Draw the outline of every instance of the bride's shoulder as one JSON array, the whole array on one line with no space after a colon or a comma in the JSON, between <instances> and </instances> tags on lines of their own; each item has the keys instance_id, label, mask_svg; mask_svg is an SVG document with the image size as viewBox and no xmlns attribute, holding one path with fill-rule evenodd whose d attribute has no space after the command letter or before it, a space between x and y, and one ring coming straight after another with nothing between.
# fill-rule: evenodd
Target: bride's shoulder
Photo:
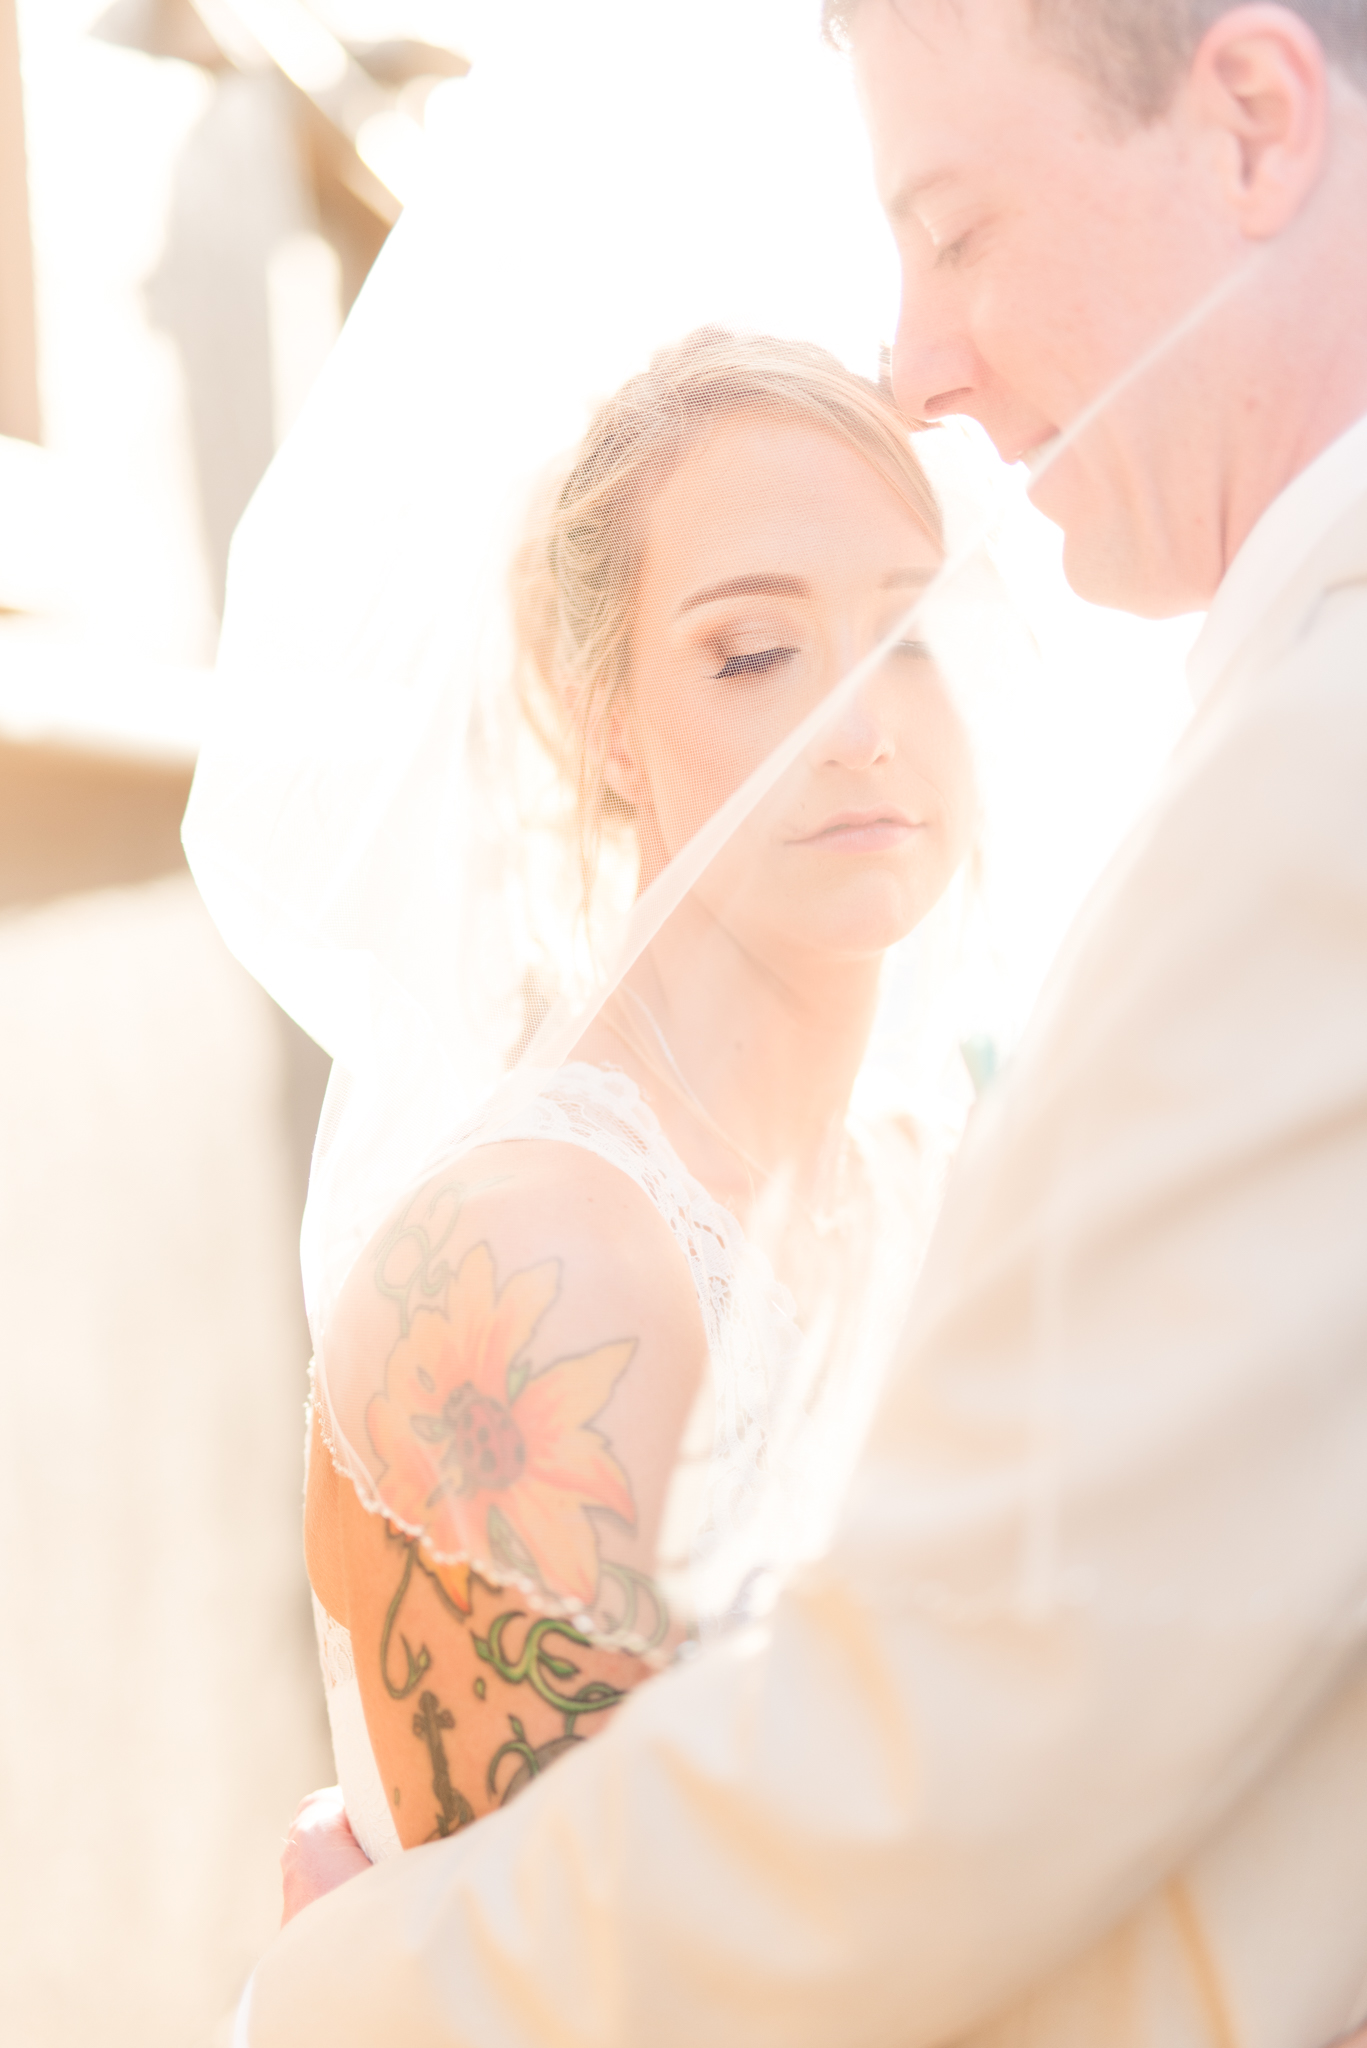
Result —
<instances>
[{"instance_id":1,"label":"bride's shoulder","mask_svg":"<svg viewBox=\"0 0 1367 2048\"><path fill-rule=\"evenodd\" d=\"M611 1268L624 1263L673 1264L674 1240L658 1210L631 1175L595 1150L554 1137L526 1136L508 1137L475 1148L422 1189L406 1213L437 1201L451 1211L459 1204L458 1236L491 1232L509 1249L532 1254L544 1247L560 1247L557 1253Z\"/></svg>"},{"instance_id":2,"label":"bride's shoulder","mask_svg":"<svg viewBox=\"0 0 1367 2048\"><path fill-rule=\"evenodd\" d=\"M702 1368L706 1347L696 1295L686 1262L660 1212L632 1177L593 1152L550 1139L517 1138L479 1145L424 1182L397 1206L351 1271L329 1329L331 1353L384 1350L426 1309L458 1320L475 1303L484 1314L507 1315L520 1325L531 1315L527 1341L530 1351L588 1349L614 1338L631 1339L644 1364L647 1359L691 1381Z\"/></svg>"}]
</instances>

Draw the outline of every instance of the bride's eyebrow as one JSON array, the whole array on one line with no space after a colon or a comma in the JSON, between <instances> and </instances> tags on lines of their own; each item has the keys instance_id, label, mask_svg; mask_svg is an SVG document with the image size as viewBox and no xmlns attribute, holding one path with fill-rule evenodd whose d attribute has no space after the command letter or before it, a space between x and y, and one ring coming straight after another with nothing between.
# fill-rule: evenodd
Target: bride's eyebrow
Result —
<instances>
[{"instance_id":1,"label":"bride's eyebrow","mask_svg":"<svg viewBox=\"0 0 1367 2048\"><path fill-rule=\"evenodd\" d=\"M811 586L801 577L776 573L752 573L709 586L689 596L678 606L675 617L680 616L689 610L708 603L735 596L769 595L803 597L811 596Z\"/></svg>"},{"instance_id":2,"label":"bride's eyebrow","mask_svg":"<svg viewBox=\"0 0 1367 2048\"><path fill-rule=\"evenodd\" d=\"M677 608L676 617L705 604L737 596L773 595L806 598L811 596L811 586L801 577L778 573L752 573L707 587L690 595ZM886 590L922 589L932 581L937 571L926 567L907 567L890 571L879 580L879 587Z\"/></svg>"}]
</instances>

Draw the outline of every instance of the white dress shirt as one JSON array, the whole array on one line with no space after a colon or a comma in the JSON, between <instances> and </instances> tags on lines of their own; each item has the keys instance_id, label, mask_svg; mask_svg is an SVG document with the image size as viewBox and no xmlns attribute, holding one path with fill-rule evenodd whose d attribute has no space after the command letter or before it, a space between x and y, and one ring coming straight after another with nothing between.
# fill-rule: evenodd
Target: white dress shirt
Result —
<instances>
[{"instance_id":1,"label":"white dress shirt","mask_svg":"<svg viewBox=\"0 0 1367 2048\"><path fill-rule=\"evenodd\" d=\"M949 2041L1003 2048L1319 2048L1359 2013L1367 1981L1367 419L1320 457L1271 507L1231 568L1192 659L1200 703L1156 801L1082 912L1015 1062L970 1127L897 1363L832 1552L786 1591L771 1622L644 1687L603 1733L494 1818L347 1884L294 1921L258 1968L248 2029L252 2048L524 2048L924 2048Z\"/></svg>"}]
</instances>

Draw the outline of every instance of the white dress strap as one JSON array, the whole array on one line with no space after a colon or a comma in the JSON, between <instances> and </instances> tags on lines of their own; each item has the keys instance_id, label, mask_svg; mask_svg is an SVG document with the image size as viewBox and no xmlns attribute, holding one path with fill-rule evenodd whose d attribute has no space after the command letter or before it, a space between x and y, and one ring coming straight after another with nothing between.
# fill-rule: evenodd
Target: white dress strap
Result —
<instances>
[{"instance_id":1,"label":"white dress strap","mask_svg":"<svg viewBox=\"0 0 1367 2048\"><path fill-rule=\"evenodd\" d=\"M621 1170L642 1189L671 1230L690 1268L710 1350L718 1345L734 1311L738 1274L743 1271L763 1278L763 1295L771 1305L777 1327L794 1325L794 1300L748 1243L739 1221L687 1170L636 1084L620 1069L574 1061L555 1071L538 1093L509 1118L477 1134L476 1143L525 1139L566 1143L588 1151Z\"/></svg>"}]
</instances>

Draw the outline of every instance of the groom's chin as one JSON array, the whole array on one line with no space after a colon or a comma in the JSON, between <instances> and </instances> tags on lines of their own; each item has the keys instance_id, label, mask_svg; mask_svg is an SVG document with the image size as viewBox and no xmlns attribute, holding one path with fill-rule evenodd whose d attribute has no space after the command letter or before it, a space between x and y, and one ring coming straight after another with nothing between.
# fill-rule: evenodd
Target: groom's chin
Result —
<instances>
[{"instance_id":1,"label":"groom's chin","mask_svg":"<svg viewBox=\"0 0 1367 2048\"><path fill-rule=\"evenodd\" d=\"M1089 603L1151 619L1175 617L1201 607L1205 600L1193 593L1166 550L1145 544L1141 523L1125 517L1123 508L1082 503L1079 495L1050 490L1048 478L1040 489L1030 493L1038 509L1064 532L1062 567L1072 591Z\"/></svg>"},{"instance_id":2,"label":"groom's chin","mask_svg":"<svg viewBox=\"0 0 1367 2048\"><path fill-rule=\"evenodd\" d=\"M1062 562L1067 582L1078 596L1095 605L1120 610L1143 617L1160 617L1167 614L1151 578L1146 576L1136 550L1116 544L1114 537L1103 538L1094 532L1065 528Z\"/></svg>"}]
</instances>

